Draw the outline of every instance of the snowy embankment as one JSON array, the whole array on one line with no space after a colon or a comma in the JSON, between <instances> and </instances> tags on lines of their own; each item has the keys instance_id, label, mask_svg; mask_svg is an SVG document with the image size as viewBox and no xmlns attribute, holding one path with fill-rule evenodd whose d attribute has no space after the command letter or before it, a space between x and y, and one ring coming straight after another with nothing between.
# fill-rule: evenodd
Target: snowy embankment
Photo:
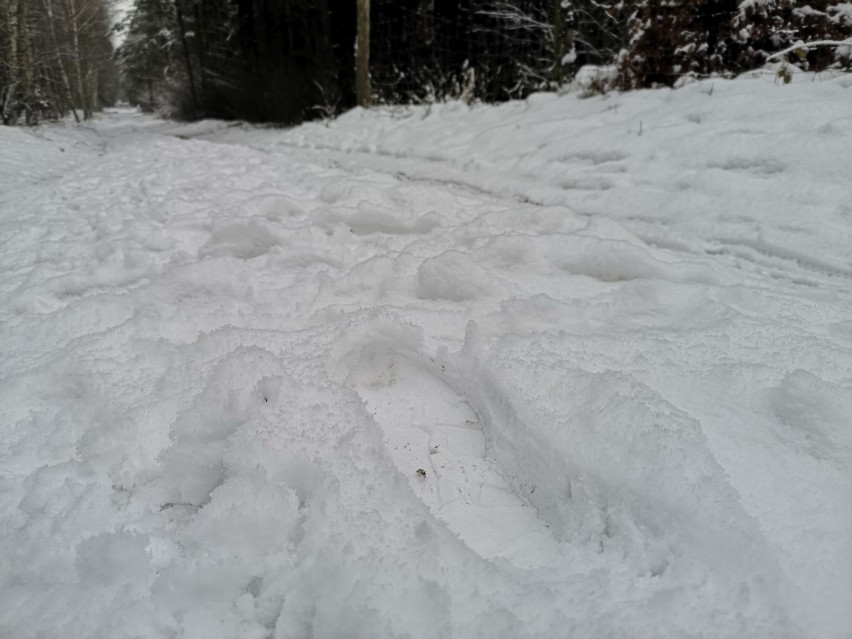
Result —
<instances>
[{"instance_id":1,"label":"snowy embankment","mask_svg":"<svg viewBox=\"0 0 852 639\"><path fill-rule=\"evenodd\" d=\"M87 128L0 129L0 593L1 636L128 637L846 637L852 632L852 114L852 76L803 81L786 87L759 77L589 99L543 95L497 107L450 105L351 112L334 122L278 131L209 122L177 126L129 112L111 113Z\"/></svg>"}]
</instances>

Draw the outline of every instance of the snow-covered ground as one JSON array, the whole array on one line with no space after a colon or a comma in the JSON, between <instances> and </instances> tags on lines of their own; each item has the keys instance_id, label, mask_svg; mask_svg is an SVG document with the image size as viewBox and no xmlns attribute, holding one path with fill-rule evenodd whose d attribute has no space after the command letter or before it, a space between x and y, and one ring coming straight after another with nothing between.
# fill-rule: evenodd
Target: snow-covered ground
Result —
<instances>
[{"instance_id":1,"label":"snow-covered ground","mask_svg":"<svg viewBox=\"0 0 852 639\"><path fill-rule=\"evenodd\" d=\"M765 75L604 97L542 95L496 107L456 104L363 111L285 131L206 122L183 126L120 110L82 127L0 130L0 637L326 638L331 637L850 637L852 621L852 76L804 78L785 87Z\"/></svg>"}]
</instances>

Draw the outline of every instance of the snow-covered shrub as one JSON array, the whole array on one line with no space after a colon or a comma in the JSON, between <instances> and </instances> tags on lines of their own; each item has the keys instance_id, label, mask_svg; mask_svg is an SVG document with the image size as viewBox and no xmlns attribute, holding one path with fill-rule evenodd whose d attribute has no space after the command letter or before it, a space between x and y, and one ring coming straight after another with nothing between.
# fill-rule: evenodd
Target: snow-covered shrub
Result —
<instances>
[{"instance_id":1,"label":"snow-covered shrub","mask_svg":"<svg viewBox=\"0 0 852 639\"><path fill-rule=\"evenodd\" d=\"M738 11L736 0L694 0L690 2L674 2L670 0L647 0L636 4L636 8L628 20L629 42L627 53L622 59L620 83L624 89L662 85L673 86L678 79L686 75L705 75L726 71L724 54L730 37L731 21Z\"/></svg>"},{"instance_id":2,"label":"snow-covered shrub","mask_svg":"<svg viewBox=\"0 0 852 639\"><path fill-rule=\"evenodd\" d=\"M731 61L736 68L744 70L761 66L771 54L792 46L799 41L806 43L826 40L841 41L852 36L852 3L823 0L817 0L804 5L794 0L746 0L740 3L739 10L732 23L732 36L737 45L737 54ZM803 48L787 55L788 61L805 70L818 71L833 65L848 68L852 65L852 47L832 47Z\"/></svg>"},{"instance_id":3,"label":"snow-covered shrub","mask_svg":"<svg viewBox=\"0 0 852 639\"><path fill-rule=\"evenodd\" d=\"M736 74L762 66L772 54L782 51L798 42L844 41L852 37L852 3L829 0L815 0L807 4L793 0L694 0L687 2L675 2L671 0L641 0L634 3L628 22L629 42L621 63L619 84L626 89L659 85L673 86L681 77ZM852 46L807 47L798 53L792 52L788 59L804 70L818 71L833 65L848 68L852 62Z\"/></svg>"},{"instance_id":4,"label":"snow-covered shrub","mask_svg":"<svg viewBox=\"0 0 852 639\"><path fill-rule=\"evenodd\" d=\"M608 93L614 88L618 79L618 67L614 65L585 65L580 68L575 76L572 84L578 91L581 96L586 97Z\"/></svg>"}]
</instances>

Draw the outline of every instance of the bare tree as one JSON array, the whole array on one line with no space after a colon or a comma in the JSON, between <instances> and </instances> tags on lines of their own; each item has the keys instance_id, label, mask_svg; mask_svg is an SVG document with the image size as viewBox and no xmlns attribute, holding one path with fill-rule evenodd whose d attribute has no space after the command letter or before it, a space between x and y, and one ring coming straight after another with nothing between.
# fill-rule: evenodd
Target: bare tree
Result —
<instances>
[{"instance_id":1,"label":"bare tree","mask_svg":"<svg viewBox=\"0 0 852 639\"><path fill-rule=\"evenodd\" d=\"M109 101L117 86L117 68L112 58L112 47L108 36L110 28L107 0L0 0L0 121L5 124L37 124L41 119L61 117L70 112L79 122L81 110L83 117L91 117L104 101Z\"/></svg>"}]
</instances>

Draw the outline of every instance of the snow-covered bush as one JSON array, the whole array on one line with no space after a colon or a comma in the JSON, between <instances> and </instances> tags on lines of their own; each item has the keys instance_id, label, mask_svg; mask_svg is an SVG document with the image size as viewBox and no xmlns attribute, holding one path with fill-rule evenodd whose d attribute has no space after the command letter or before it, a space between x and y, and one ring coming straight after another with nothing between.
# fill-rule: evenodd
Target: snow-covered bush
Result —
<instances>
[{"instance_id":1,"label":"snow-covered bush","mask_svg":"<svg viewBox=\"0 0 852 639\"><path fill-rule=\"evenodd\" d=\"M629 41L627 53L622 59L620 85L626 89L659 85L673 86L678 79L686 75L707 75L726 71L725 53L730 36L730 25L738 10L736 0L694 0L690 2L674 2L670 0L647 0L636 3L636 9L628 19Z\"/></svg>"},{"instance_id":2,"label":"snow-covered bush","mask_svg":"<svg viewBox=\"0 0 852 639\"><path fill-rule=\"evenodd\" d=\"M608 93L615 87L618 79L618 67L614 65L585 65L580 68L575 76L572 84L578 91L581 96L586 97Z\"/></svg>"},{"instance_id":3,"label":"snow-covered bush","mask_svg":"<svg viewBox=\"0 0 852 639\"><path fill-rule=\"evenodd\" d=\"M670 0L644 0L635 3L628 19L629 42L621 64L619 85L626 89L659 85L673 86L683 76L733 75L762 66L772 54L782 51L797 42L847 41L852 35L852 3L827 0L817 0L808 4L791 0L693 0L689 2L674 2ZM818 71L833 66L848 68L852 62L852 46L826 46L805 48L788 56L789 60L804 70Z\"/></svg>"},{"instance_id":4,"label":"snow-covered bush","mask_svg":"<svg viewBox=\"0 0 852 639\"><path fill-rule=\"evenodd\" d=\"M732 61L734 66L741 69L755 68L766 62L770 55L789 47L800 41L805 43L826 40L841 41L852 36L852 3L817 1L804 5L794 0L747 0L740 3L739 10L732 24L732 39L738 44L736 57ZM788 56L788 61L805 70L818 71L833 65L848 68L852 65L852 47L832 47L801 48Z\"/></svg>"}]
</instances>

